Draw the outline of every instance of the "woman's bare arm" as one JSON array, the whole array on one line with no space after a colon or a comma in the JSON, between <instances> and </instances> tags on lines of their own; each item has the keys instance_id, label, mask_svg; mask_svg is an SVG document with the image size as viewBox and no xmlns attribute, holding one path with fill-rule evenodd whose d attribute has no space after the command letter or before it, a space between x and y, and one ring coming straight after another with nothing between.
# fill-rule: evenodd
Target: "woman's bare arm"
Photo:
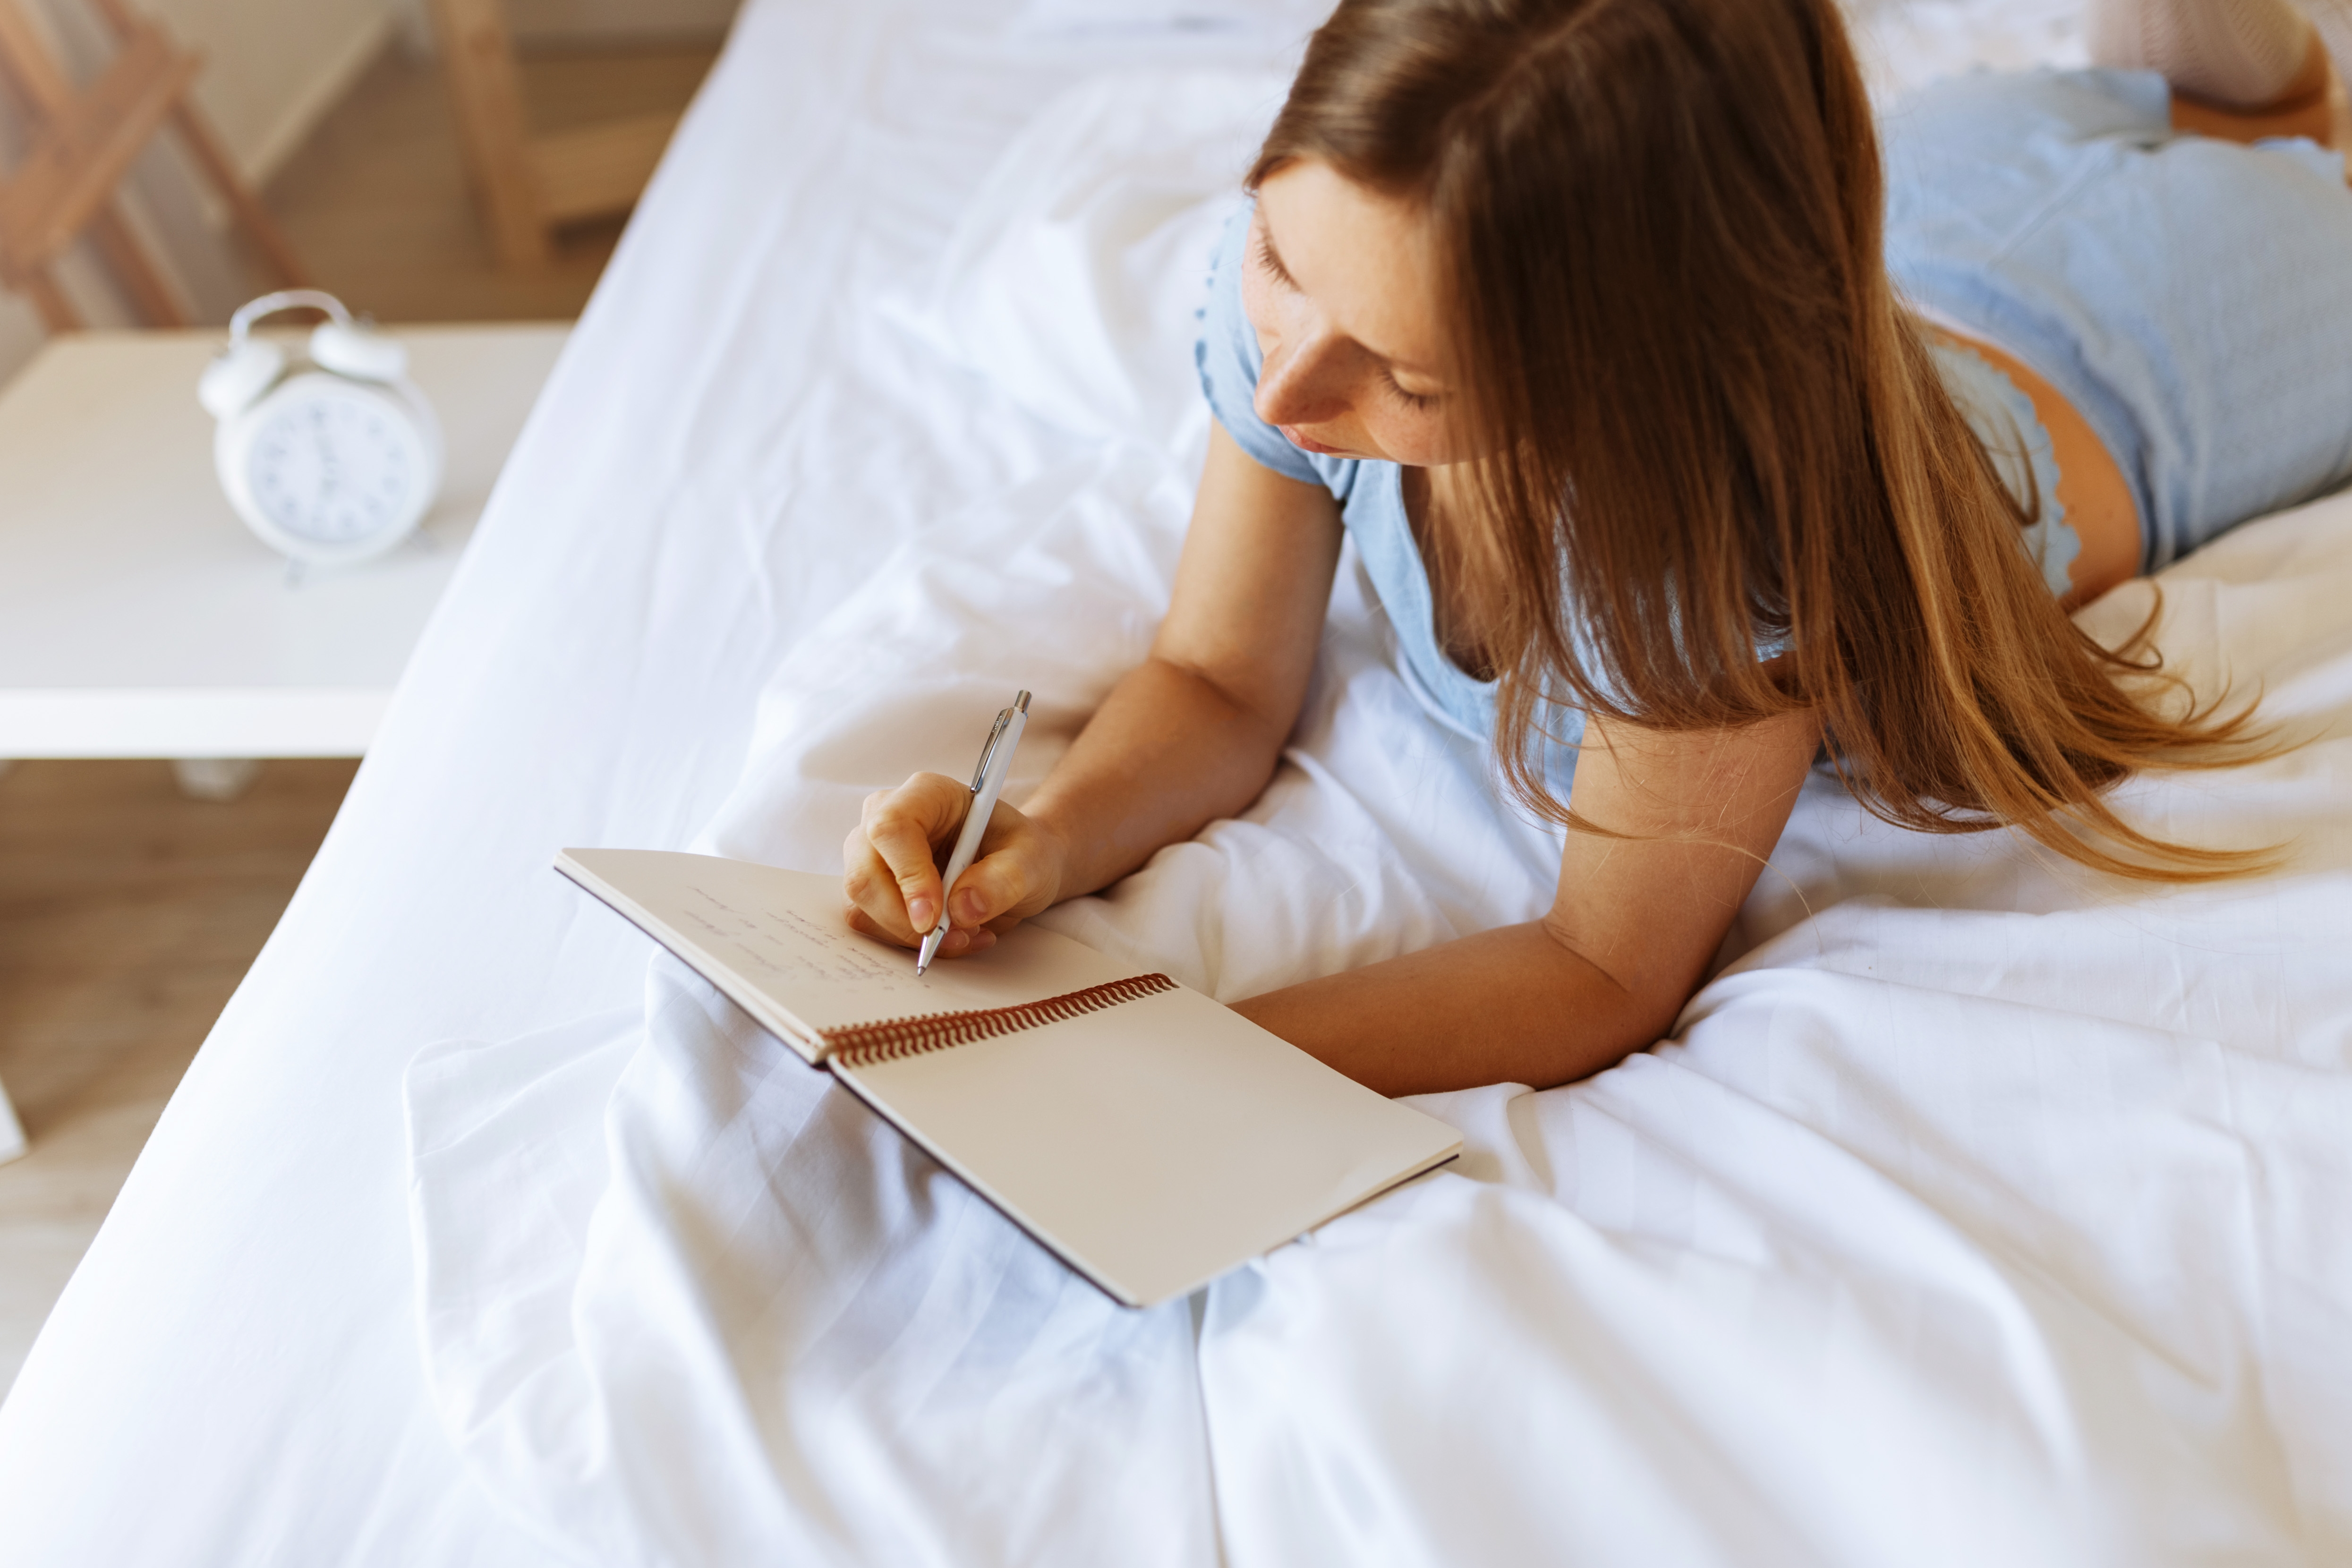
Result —
<instances>
[{"instance_id":1,"label":"woman's bare arm","mask_svg":"<svg viewBox=\"0 0 2352 1568\"><path fill-rule=\"evenodd\" d=\"M986 948L998 931L1058 900L1092 891L1138 868L1162 846L1189 838L1212 820L1239 813L1265 788L1299 710L1319 643L1342 536L1336 502L1327 490L1278 475L1244 454L1221 426L1215 426L1168 616L1145 662L1120 680L1024 810L999 805L976 860L951 892L952 930L940 949L949 957ZM844 848L853 926L910 946L929 928L941 894L934 855L959 830L970 796L964 783L928 773L871 798Z\"/></svg>"},{"instance_id":2,"label":"woman's bare arm","mask_svg":"<svg viewBox=\"0 0 2352 1568\"><path fill-rule=\"evenodd\" d=\"M1337 504L1328 490L1276 475L1243 453L1221 426L1213 426L1210 453L1167 618L1144 665L1123 679L1024 809L1030 818L1065 841L1059 898L1094 891L1138 868L1161 847L1190 838L1209 822L1241 812L1264 791L1297 718L1320 643L1342 538Z\"/></svg>"},{"instance_id":3,"label":"woman's bare arm","mask_svg":"<svg viewBox=\"0 0 2352 1568\"><path fill-rule=\"evenodd\" d=\"M1554 907L1542 920L1480 933L1393 960L1286 988L1238 1004L1237 1010L1359 1081L1393 1096L1509 1081L1545 1087L1588 1076L1656 1041L1692 994L1784 827L1820 739L1812 716L1800 713L1737 731L1672 734L1594 724L1579 762L1570 804L1584 819L1625 837L1569 834Z\"/></svg>"},{"instance_id":4,"label":"woman's bare arm","mask_svg":"<svg viewBox=\"0 0 2352 1568\"><path fill-rule=\"evenodd\" d=\"M1809 714L1733 731L1676 735L1595 723L1588 733L1570 801L1581 817L1622 837L1570 834L1554 908L1545 918L1246 1000L1237 1010L1361 1081L1393 1095L1509 1080L1546 1086L1584 1076L1655 1041L1688 998L1782 830L1819 739ZM978 859L953 890L946 955L982 950L1018 920L1125 876L1157 850L1248 805L1270 779L1311 674L1341 536L1329 494L1262 468L1216 429L1170 614L1147 661L1119 682L1024 812L1000 804ZM845 847L853 925L912 947L941 898L935 857L959 828L970 794L961 781L921 773L898 789L875 795Z\"/></svg>"}]
</instances>

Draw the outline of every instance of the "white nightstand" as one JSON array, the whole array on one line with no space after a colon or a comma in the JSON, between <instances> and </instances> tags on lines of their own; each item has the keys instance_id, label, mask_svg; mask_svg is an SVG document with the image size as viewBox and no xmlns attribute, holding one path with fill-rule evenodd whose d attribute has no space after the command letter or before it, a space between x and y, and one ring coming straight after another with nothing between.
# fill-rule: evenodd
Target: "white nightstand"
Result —
<instances>
[{"instance_id":1,"label":"white nightstand","mask_svg":"<svg viewBox=\"0 0 2352 1568\"><path fill-rule=\"evenodd\" d=\"M560 324L391 327L410 348L413 378L436 405L448 445L444 493L418 535L381 560L351 569L298 572L254 538L222 497L211 458L215 422L194 402L196 377L224 335L205 331L70 334L52 340L0 396L0 765L14 758L169 757L192 793L234 794L261 757L362 755L569 329ZM16 1120L0 1090L0 1161L22 1151Z\"/></svg>"},{"instance_id":2,"label":"white nightstand","mask_svg":"<svg viewBox=\"0 0 2352 1568\"><path fill-rule=\"evenodd\" d=\"M436 405L447 437L447 471L441 500L417 536L382 560L349 569L297 571L248 533L221 494L211 458L215 421L195 405L194 385L222 335L214 331L83 333L55 338L0 395L0 757L230 759L361 755L569 329L559 324L390 327L411 350L413 377Z\"/></svg>"}]
</instances>

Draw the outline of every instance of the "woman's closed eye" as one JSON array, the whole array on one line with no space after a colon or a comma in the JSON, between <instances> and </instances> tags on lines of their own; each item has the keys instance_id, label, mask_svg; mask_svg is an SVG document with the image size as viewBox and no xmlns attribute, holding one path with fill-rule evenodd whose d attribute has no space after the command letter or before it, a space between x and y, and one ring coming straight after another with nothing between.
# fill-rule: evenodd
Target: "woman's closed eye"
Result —
<instances>
[{"instance_id":1,"label":"woman's closed eye","mask_svg":"<svg viewBox=\"0 0 2352 1568\"><path fill-rule=\"evenodd\" d=\"M1255 259L1276 283L1290 292L1298 292L1298 288L1273 248L1269 238L1262 225L1256 227L1253 236L1253 248Z\"/></svg>"},{"instance_id":2,"label":"woman's closed eye","mask_svg":"<svg viewBox=\"0 0 2352 1568\"><path fill-rule=\"evenodd\" d=\"M1385 390L1405 407L1417 411L1424 411L1434 406L1440 399L1433 394L1418 394L1409 391L1397 381L1393 374L1384 369L1381 374L1381 380Z\"/></svg>"},{"instance_id":3,"label":"woman's closed eye","mask_svg":"<svg viewBox=\"0 0 2352 1568\"><path fill-rule=\"evenodd\" d=\"M1343 332L1326 318L1307 322L1300 347L1326 364L1339 364L1327 356L1332 350L1343 353L1355 391L1349 397L1362 397L1354 416L1380 418L1384 409L1393 409L1389 417L1421 422L1444 405L1444 389L1414 390L1403 381L1428 381L1429 375ZM1282 251L1275 248L1275 236L1261 215L1249 227L1249 243L1244 252L1252 278L1312 307L1307 290L1282 261Z\"/></svg>"}]
</instances>

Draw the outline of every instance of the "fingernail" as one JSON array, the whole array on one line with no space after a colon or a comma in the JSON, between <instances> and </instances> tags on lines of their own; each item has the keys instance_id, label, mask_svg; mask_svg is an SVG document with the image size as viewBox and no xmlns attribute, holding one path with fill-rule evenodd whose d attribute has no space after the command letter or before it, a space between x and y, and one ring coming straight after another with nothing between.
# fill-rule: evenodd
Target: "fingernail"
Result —
<instances>
[{"instance_id":1,"label":"fingernail","mask_svg":"<svg viewBox=\"0 0 2352 1568\"><path fill-rule=\"evenodd\" d=\"M976 925L982 922L985 912L977 893L966 892L957 896L951 902L951 907L956 912L956 918L964 924Z\"/></svg>"},{"instance_id":2,"label":"fingernail","mask_svg":"<svg viewBox=\"0 0 2352 1568\"><path fill-rule=\"evenodd\" d=\"M919 934L928 932L935 922L936 910L931 900L924 897L918 897L908 902L908 912L910 924Z\"/></svg>"},{"instance_id":3,"label":"fingernail","mask_svg":"<svg viewBox=\"0 0 2352 1568\"><path fill-rule=\"evenodd\" d=\"M961 928L952 929L942 943L943 949L951 953L960 953L971 945L972 938L969 931Z\"/></svg>"}]
</instances>

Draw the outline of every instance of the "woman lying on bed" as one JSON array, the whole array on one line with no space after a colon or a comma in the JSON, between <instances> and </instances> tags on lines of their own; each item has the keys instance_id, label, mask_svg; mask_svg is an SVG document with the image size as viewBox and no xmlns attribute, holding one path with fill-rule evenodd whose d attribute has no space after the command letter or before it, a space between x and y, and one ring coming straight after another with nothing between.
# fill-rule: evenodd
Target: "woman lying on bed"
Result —
<instances>
[{"instance_id":1,"label":"woman lying on bed","mask_svg":"<svg viewBox=\"0 0 2352 1568\"><path fill-rule=\"evenodd\" d=\"M952 891L948 955L982 949L1020 918L1107 885L1261 793L1301 708L1344 535L1351 535L1429 704L1492 745L1517 796L1568 827L1555 905L1544 918L1255 997L1238 1010L1363 1082L1391 1093L1580 1078L1657 1039L1698 984L1822 748L1874 813L1928 832L2012 827L2088 868L2186 881L2250 869L2255 858L2153 838L2112 812L2104 794L2140 768L2208 765L2249 754L2244 718L2200 714L2077 631L2064 612L2229 528L2352 478L2352 319L2335 280L2352 266L2352 208L2340 160L2306 140L2255 148L2210 137L2326 136L2329 65L2311 29L2279 0L2095 0L2095 52L2125 70L1970 77L1927 91L1874 125L1834 0L1349 0L1316 37L1215 263L1199 363L1217 422L1170 612L1147 663L1123 679L1024 811L999 805L978 860ZM854 923L911 946L940 913L939 855L968 802L961 782L927 773L871 799L846 848Z\"/></svg>"}]
</instances>

